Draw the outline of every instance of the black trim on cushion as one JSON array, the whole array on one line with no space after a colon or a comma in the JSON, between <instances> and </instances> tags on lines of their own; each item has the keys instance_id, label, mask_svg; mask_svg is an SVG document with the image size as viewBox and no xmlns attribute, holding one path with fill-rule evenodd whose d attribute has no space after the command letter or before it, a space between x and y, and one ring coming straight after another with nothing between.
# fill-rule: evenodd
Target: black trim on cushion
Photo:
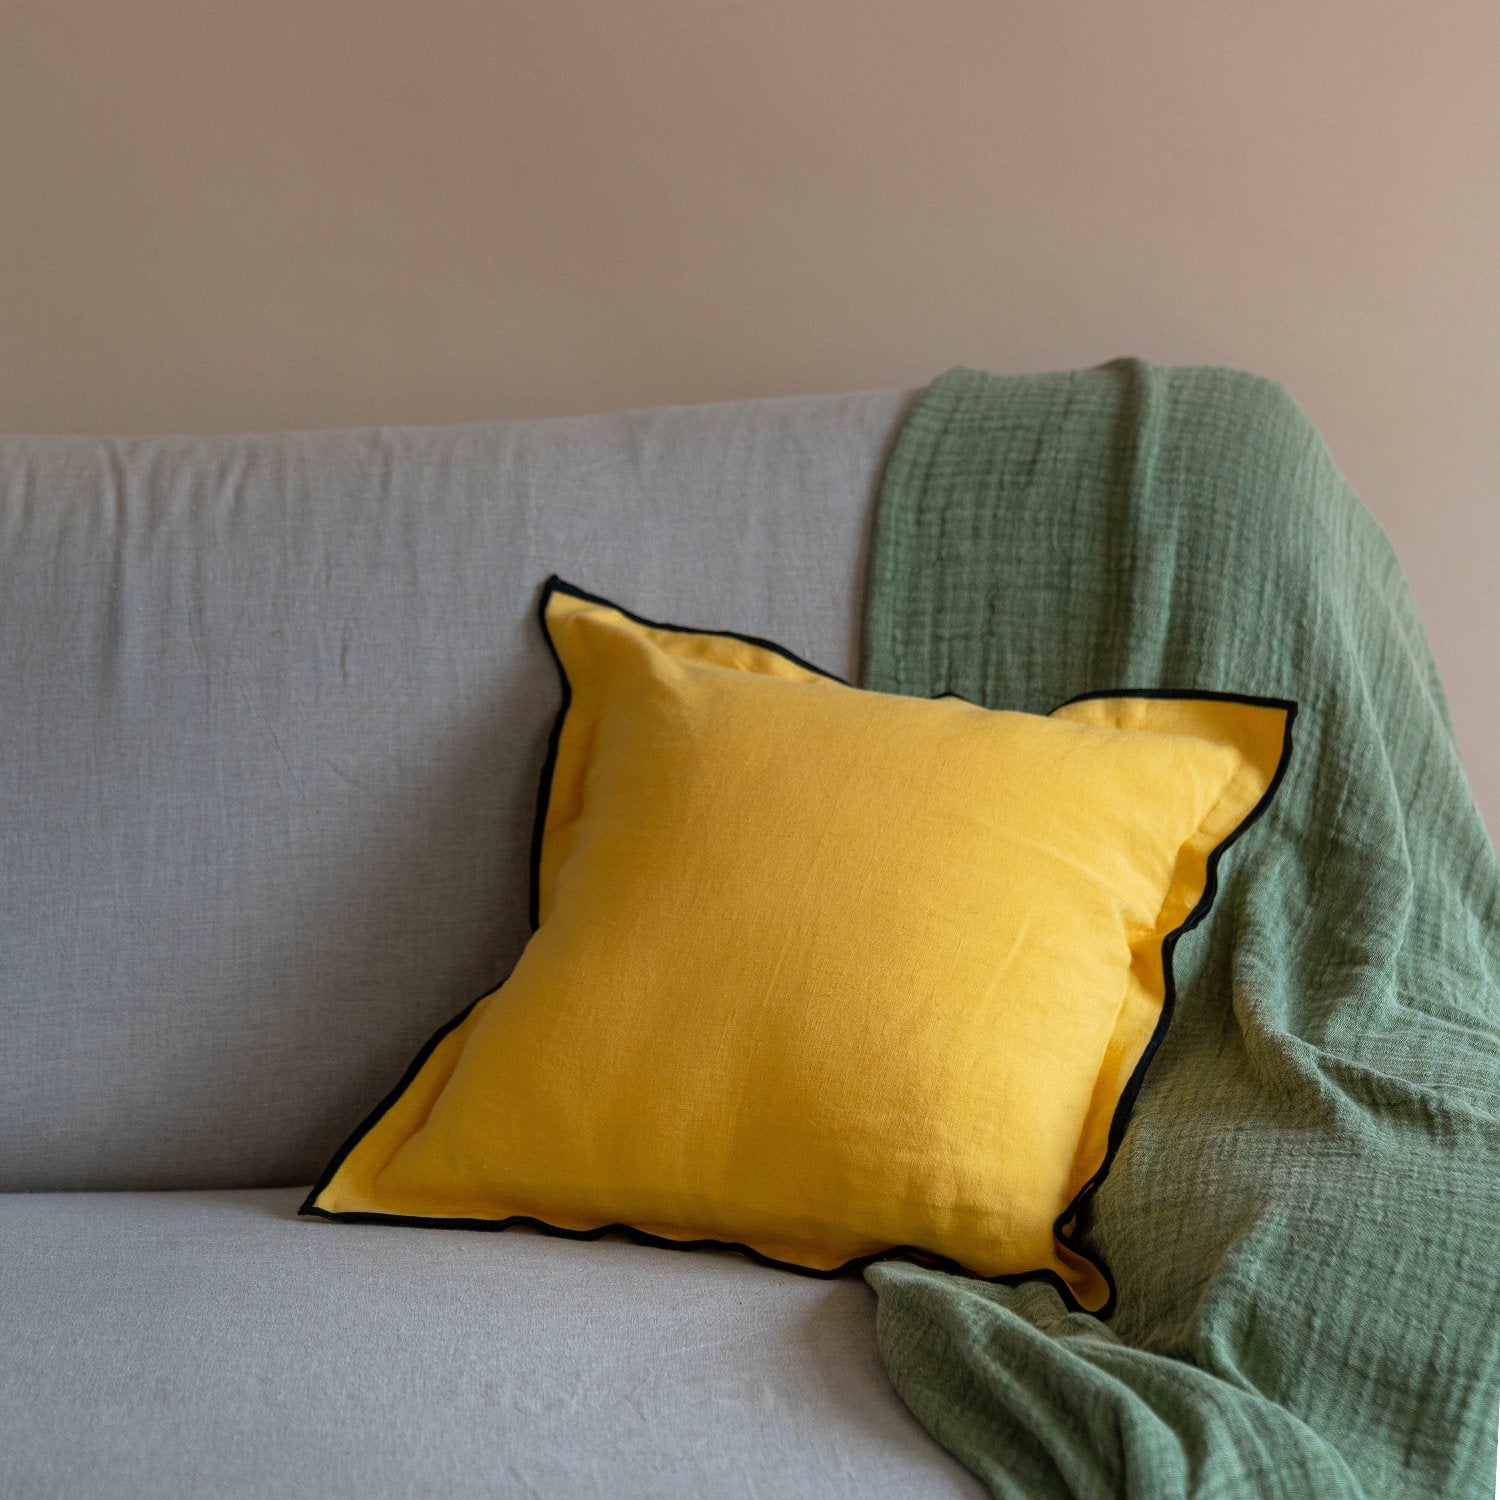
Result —
<instances>
[{"instance_id":1,"label":"black trim on cushion","mask_svg":"<svg viewBox=\"0 0 1500 1500\"><path fill-rule=\"evenodd\" d=\"M559 708L550 731L545 757L539 777L536 808L533 825L528 876L528 911L531 930L535 932L540 924L540 872L543 841L552 781L564 725L572 700L571 685L547 624L546 610L553 593L562 585L556 574L548 578L543 588L537 610L543 638L558 675L561 691Z\"/></svg>"},{"instance_id":2,"label":"black trim on cushion","mask_svg":"<svg viewBox=\"0 0 1500 1500\"><path fill-rule=\"evenodd\" d=\"M619 614L644 628L672 633L736 640L778 656L815 675L851 687L845 679L820 667L773 641L746 633L728 630L700 628L653 620L630 610L608 599L566 582L555 574L546 579L539 604L539 615L546 631L546 609L552 595L559 592L588 603L595 604Z\"/></svg>"},{"instance_id":3,"label":"black trim on cushion","mask_svg":"<svg viewBox=\"0 0 1500 1500\"><path fill-rule=\"evenodd\" d=\"M614 611L644 628L682 634L730 639L770 652L815 675L849 687L845 680L820 668L792 652L764 638L726 630L703 630L655 621L631 611L603 597L569 584L553 573L543 585L537 608L542 634L557 671L561 688L561 703L550 734L546 756L541 771L531 845L529 891L529 920L534 932L540 923L540 877L541 855L552 780L563 728L572 697L571 685L547 624L547 609L553 594L560 593Z\"/></svg>"},{"instance_id":4,"label":"black trim on cushion","mask_svg":"<svg viewBox=\"0 0 1500 1500\"><path fill-rule=\"evenodd\" d=\"M763 1266L826 1281L886 1260L897 1259L991 1284L1013 1285L1044 1279L1065 1298L1072 1310L1081 1310L1063 1279L1048 1268L981 1279L954 1260L914 1246L896 1246L825 1269L779 1260L742 1243L706 1238L679 1240L658 1236L624 1223L612 1223L585 1230L574 1230L525 1215L514 1215L500 1220L409 1216L356 1211L334 1213L311 1205L314 1194L297 1210L300 1215L338 1222L497 1232L519 1227L532 1228L547 1236L579 1241L594 1241L608 1235L617 1235L636 1244L656 1248L690 1251L708 1249L737 1253ZM1114 1285L1105 1271L1111 1294L1109 1312L1113 1310Z\"/></svg>"},{"instance_id":5,"label":"black trim on cushion","mask_svg":"<svg viewBox=\"0 0 1500 1500\"><path fill-rule=\"evenodd\" d=\"M1057 1241L1098 1268L1110 1290L1108 1300L1097 1316L1105 1319L1116 1309L1117 1289L1107 1264L1099 1256L1080 1247L1081 1213L1102 1185L1119 1150L1148 1069L1167 1032L1177 1001L1173 958L1178 941L1206 918L1218 893L1218 869L1225 852L1267 811L1287 773L1293 744L1293 726L1299 709L1296 701L1275 697L1184 689L1156 688L1085 692L1065 701L1052 713L1078 702L1119 699L1143 699L1230 702L1285 711L1280 757L1266 789L1256 804L1207 856L1203 889L1198 900L1180 925L1162 938L1161 954L1163 989L1160 1015L1140 1059L1122 1091L1112 1117L1103 1160L1053 1226Z\"/></svg>"},{"instance_id":6,"label":"black trim on cushion","mask_svg":"<svg viewBox=\"0 0 1500 1500\"><path fill-rule=\"evenodd\" d=\"M682 1250L711 1249L732 1251L768 1267L828 1280L886 1260L900 1259L992 1284L1013 1285L1042 1280L1058 1292L1069 1311L1085 1311L1064 1279L1049 1268L982 1278L950 1258L912 1245L896 1246L824 1269L778 1260L745 1244L707 1238L680 1240L661 1237L626 1224L612 1223L585 1230L568 1229L524 1214L495 1219L445 1218L362 1212L329 1212L315 1204L354 1148L411 1085L441 1041L466 1019L478 1002L502 987L496 984L467 1005L427 1040L398 1082L363 1119L331 1159L297 1213L338 1222L492 1231L526 1226L550 1236L588 1242L613 1233L645 1246ZM1117 1288L1107 1263L1080 1244L1082 1213L1105 1180L1120 1147L1149 1066L1168 1030L1176 1002L1173 959L1178 941L1205 919L1218 892L1218 868L1224 854L1268 809L1288 770L1297 703L1283 698L1191 689L1145 688L1085 692L1069 699L1051 712L1080 702L1110 699L1162 699L1230 702L1285 711L1281 754L1267 789L1253 808L1207 856L1203 892L1182 923L1161 939L1163 990L1160 1016L1142 1055L1122 1091L1111 1120L1104 1159L1093 1175L1083 1184L1053 1226L1055 1241L1098 1270L1107 1288L1107 1301L1093 1315L1107 1320L1117 1305ZM732 631L705 630L653 621L552 575L545 581L537 614L561 684L561 704L551 730L540 779L531 847L530 918L533 932L538 926L541 851L551 788L563 727L572 699L571 685L547 624L546 611L553 594L559 592L611 610L648 629L732 639L773 653L820 677L849 687L848 683L767 639Z\"/></svg>"},{"instance_id":7,"label":"black trim on cushion","mask_svg":"<svg viewBox=\"0 0 1500 1500\"><path fill-rule=\"evenodd\" d=\"M415 1079L439 1044L464 1021L480 1001L500 986L493 986L468 1004L456 1015L442 1025L423 1045L399 1080L365 1117L337 1150L297 1211L302 1215L317 1215L329 1218L336 1217L314 1207L315 1200L328 1185L353 1149L395 1103ZM398 1216L392 1216L392 1222L407 1222Z\"/></svg>"}]
</instances>

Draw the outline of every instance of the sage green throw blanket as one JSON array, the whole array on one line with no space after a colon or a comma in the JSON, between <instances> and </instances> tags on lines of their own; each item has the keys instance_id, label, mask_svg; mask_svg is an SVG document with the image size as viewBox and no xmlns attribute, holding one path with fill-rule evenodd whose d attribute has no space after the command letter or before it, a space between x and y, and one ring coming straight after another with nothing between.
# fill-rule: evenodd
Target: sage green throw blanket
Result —
<instances>
[{"instance_id":1,"label":"sage green throw blanket","mask_svg":"<svg viewBox=\"0 0 1500 1500\"><path fill-rule=\"evenodd\" d=\"M1121 687L1205 688L1293 698L1301 704L1289 772L1269 813L1227 859L1213 915L1177 949L1178 1005L1087 1231L1118 1281L1119 1308L1108 1323L1068 1311L1045 1284L1003 1288L896 1263L871 1267L884 1361L900 1394L935 1436L1003 1497L1470 1500L1493 1494L1500 1330L1500 871L1466 784L1423 633L1391 549L1281 387L1228 369L1167 369L1122 361L1080 373L1008 378L955 369L933 383L911 415L886 470L867 601L865 685L915 695L955 692L990 705L1044 711L1079 693Z\"/></svg>"}]
</instances>

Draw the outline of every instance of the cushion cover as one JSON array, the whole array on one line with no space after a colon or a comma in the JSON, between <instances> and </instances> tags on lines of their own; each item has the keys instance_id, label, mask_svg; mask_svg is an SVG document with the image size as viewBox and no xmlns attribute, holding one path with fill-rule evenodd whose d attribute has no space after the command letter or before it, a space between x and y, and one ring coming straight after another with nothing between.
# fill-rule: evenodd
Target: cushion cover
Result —
<instances>
[{"instance_id":1,"label":"cushion cover","mask_svg":"<svg viewBox=\"0 0 1500 1500\"><path fill-rule=\"evenodd\" d=\"M765 641L654 624L553 579L542 614L565 694L538 817L531 939L510 979L443 1028L326 1171L304 1209L326 1217L499 1227L523 1221L579 1235L621 1228L660 1243L729 1245L784 1266L827 1274L897 1253L987 1277L1047 1276L1075 1306L1106 1311L1114 1296L1106 1271L1077 1241L1078 1214L1117 1146L1146 1058L1170 1014L1170 949L1211 900L1215 860L1270 797L1289 751L1290 704L1222 695L1091 697L1044 717L856 690Z\"/></svg>"}]
</instances>

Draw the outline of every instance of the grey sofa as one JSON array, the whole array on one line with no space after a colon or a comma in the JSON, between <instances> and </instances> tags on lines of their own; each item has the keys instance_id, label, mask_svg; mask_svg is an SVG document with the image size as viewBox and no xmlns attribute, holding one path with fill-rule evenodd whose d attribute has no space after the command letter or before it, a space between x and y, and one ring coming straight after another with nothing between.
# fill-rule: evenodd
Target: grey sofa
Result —
<instances>
[{"instance_id":1,"label":"grey sofa","mask_svg":"<svg viewBox=\"0 0 1500 1500\"><path fill-rule=\"evenodd\" d=\"M552 571L652 616L767 635L842 675L854 672L865 547L881 465L911 395L898 392L667 409L606 418L203 439L0 439L0 1497L126 1496L954 1496L981 1490L912 1420L884 1380L875 1348L873 1296L860 1280L812 1281L729 1256L503 1234L328 1225L294 1217L305 1184L438 1024L505 975L526 936L526 843L557 685L532 614L540 581Z\"/></svg>"}]
</instances>

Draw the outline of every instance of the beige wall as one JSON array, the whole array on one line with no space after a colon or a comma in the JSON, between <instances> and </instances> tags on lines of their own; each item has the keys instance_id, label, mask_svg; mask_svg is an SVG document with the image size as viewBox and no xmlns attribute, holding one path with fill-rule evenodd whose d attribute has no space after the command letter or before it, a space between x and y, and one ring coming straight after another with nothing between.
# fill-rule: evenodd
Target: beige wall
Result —
<instances>
[{"instance_id":1,"label":"beige wall","mask_svg":"<svg viewBox=\"0 0 1500 1500\"><path fill-rule=\"evenodd\" d=\"M1018 4L992 0L533 1L526 4L449 0L9 0L0 10L0 428L145 431L447 420L919 383L953 362L1016 370L1094 363L1117 354L1244 365L1284 380L1324 430L1338 459L1392 535L1422 604L1491 829L1500 828L1500 716L1492 684L1500 640L1500 6L1493 0Z\"/></svg>"}]
</instances>

